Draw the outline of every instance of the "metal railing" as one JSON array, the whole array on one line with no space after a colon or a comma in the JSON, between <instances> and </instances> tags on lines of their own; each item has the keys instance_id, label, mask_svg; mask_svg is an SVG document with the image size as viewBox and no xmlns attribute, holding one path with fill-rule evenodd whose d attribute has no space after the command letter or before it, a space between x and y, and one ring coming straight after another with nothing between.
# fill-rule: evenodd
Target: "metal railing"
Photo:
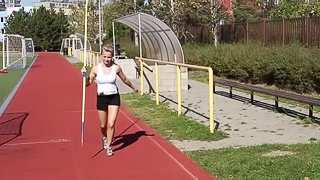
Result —
<instances>
[{"instance_id":1,"label":"metal railing","mask_svg":"<svg viewBox=\"0 0 320 180\"><path fill-rule=\"evenodd\" d=\"M213 94L213 72L211 67L200 66L194 65L177 63L164 61L153 59L149 59L145 58L135 57L139 62L140 66L140 94L143 95L144 91L144 73L143 75L145 61L150 62L154 62L155 66L155 86L156 100L156 104L159 105L159 75L158 64L163 64L172 65L176 66L177 89L177 93L178 99L177 98L178 110L178 115L181 115L182 106L181 89L181 67L191 68L196 69L207 70L209 74L209 88L208 92L209 98L209 120L210 132L213 133L214 131L214 117L213 119L214 112L213 105L214 107Z\"/></svg>"}]
</instances>

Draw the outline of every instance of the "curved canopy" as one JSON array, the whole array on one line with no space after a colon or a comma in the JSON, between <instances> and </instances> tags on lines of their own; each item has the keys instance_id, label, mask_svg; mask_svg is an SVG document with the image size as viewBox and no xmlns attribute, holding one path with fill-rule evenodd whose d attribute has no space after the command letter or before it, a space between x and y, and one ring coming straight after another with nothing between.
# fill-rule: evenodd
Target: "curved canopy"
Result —
<instances>
[{"instance_id":1,"label":"curved canopy","mask_svg":"<svg viewBox=\"0 0 320 180\"><path fill-rule=\"evenodd\" d=\"M113 20L129 27L136 32L139 33L139 14L140 16L140 20L141 38L143 51L143 57L152 59L156 59L171 62L184 63L184 56L182 48L180 43L178 39L172 30L163 22L155 17L148 14L142 13L136 13ZM176 55L176 60L174 59Z\"/></svg>"}]
</instances>

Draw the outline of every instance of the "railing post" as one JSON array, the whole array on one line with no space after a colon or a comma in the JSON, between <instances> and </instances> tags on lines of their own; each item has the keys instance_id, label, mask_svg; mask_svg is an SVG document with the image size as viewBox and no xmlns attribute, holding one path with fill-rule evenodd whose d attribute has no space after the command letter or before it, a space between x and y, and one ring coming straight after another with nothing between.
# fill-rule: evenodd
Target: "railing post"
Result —
<instances>
[{"instance_id":1,"label":"railing post","mask_svg":"<svg viewBox=\"0 0 320 180\"><path fill-rule=\"evenodd\" d=\"M178 115L181 115L181 103L182 105L181 100L181 68L178 64L176 67L178 68L176 68L177 74L177 86L178 90L177 88L178 98L177 100L178 104Z\"/></svg>"},{"instance_id":2,"label":"railing post","mask_svg":"<svg viewBox=\"0 0 320 180\"><path fill-rule=\"evenodd\" d=\"M214 86L213 71L211 67L209 69L208 67L209 77L209 116L210 132L213 133L214 131L214 115L213 117L214 113L214 99L213 101L214 95L214 89L213 91Z\"/></svg>"},{"instance_id":3,"label":"railing post","mask_svg":"<svg viewBox=\"0 0 320 180\"><path fill-rule=\"evenodd\" d=\"M143 62L142 58L139 59L140 65L140 94L143 95L144 93L144 83L143 85L144 81L143 83L144 74L143 76L143 71L144 65L143 67Z\"/></svg>"},{"instance_id":4,"label":"railing post","mask_svg":"<svg viewBox=\"0 0 320 180\"><path fill-rule=\"evenodd\" d=\"M313 105L309 105L309 117L312 118L313 116Z\"/></svg>"},{"instance_id":5,"label":"railing post","mask_svg":"<svg viewBox=\"0 0 320 180\"><path fill-rule=\"evenodd\" d=\"M159 77L158 68L158 64L159 63L155 62L155 78L156 92L156 104L159 105Z\"/></svg>"}]
</instances>

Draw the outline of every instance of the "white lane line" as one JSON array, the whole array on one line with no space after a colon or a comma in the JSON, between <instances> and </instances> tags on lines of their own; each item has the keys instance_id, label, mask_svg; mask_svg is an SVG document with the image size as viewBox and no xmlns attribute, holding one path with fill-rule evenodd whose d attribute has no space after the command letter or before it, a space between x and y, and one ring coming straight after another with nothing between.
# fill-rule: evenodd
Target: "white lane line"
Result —
<instances>
[{"instance_id":1,"label":"white lane line","mask_svg":"<svg viewBox=\"0 0 320 180\"><path fill-rule=\"evenodd\" d=\"M80 113L83 111L79 110L72 110L70 111L66 111L64 112L71 113ZM97 112L97 110L85 110L85 112L90 112L94 111Z\"/></svg>"},{"instance_id":2,"label":"white lane line","mask_svg":"<svg viewBox=\"0 0 320 180\"><path fill-rule=\"evenodd\" d=\"M61 143L66 143L71 142L71 140L65 139L54 139L56 140L40 141L30 142L14 143L5 144L2 146L11 146L26 145L31 145L42 144L46 144Z\"/></svg>"},{"instance_id":3,"label":"white lane line","mask_svg":"<svg viewBox=\"0 0 320 180\"><path fill-rule=\"evenodd\" d=\"M149 139L153 142L162 150L175 162L189 175L194 179L199 179L195 176L187 169L173 156L166 150L155 140L154 139L153 137L149 136L146 137L151 138ZM139 130L143 130L140 126L135 123L134 122L129 116L127 116L120 108L120 112L125 116L133 123L134 123L134 125L138 127Z\"/></svg>"}]
</instances>

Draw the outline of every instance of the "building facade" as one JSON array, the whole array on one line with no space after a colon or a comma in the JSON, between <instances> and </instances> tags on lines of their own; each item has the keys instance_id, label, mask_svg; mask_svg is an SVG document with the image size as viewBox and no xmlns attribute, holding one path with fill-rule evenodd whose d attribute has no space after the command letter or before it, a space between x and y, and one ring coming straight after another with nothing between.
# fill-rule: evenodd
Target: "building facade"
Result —
<instances>
[{"instance_id":1,"label":"building facade","mask_svg":"<svg viewBox=\"0 0 320 180\"><path fill-rule=\"evenodd\" d=\"M34 3L34 7L37 8L41 7L42 6L46 8L47 9L53 9L57 12L61 11L60 10L60 9L64 11L65 15L71 15L72 11L72 8L79 8L79 4L84 2L81 0L40 0L40 2Z\"/></svg>"}]
</instances>

